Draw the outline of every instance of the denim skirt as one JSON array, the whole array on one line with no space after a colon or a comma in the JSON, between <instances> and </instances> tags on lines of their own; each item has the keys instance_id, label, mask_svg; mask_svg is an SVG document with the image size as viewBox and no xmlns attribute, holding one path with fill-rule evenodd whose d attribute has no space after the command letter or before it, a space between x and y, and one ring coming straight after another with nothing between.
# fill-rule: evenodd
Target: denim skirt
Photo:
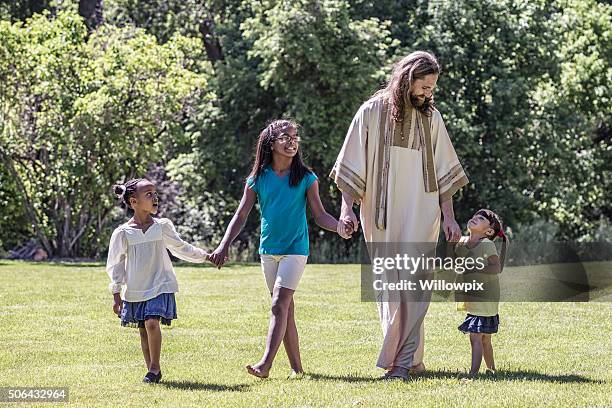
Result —
<instances>
[{"instance_id":1,"label":"denim skirt","mask_svg":"<svg viewBox=\"0 0 612 408\"><path fill-rule=\"evenodd\" d=\"M499 324L499 315L485 317L468 314L465 320L458 328L461 331L465 333L483 333L490 334L497 333Z\"/></svg>"},{"instance_id":2,"label":"denim skirt","mask_svg":"<svg viewBox=\"0 0 612 408\"><path fill-rule=\"evenodd\" d=\"M176 304L174 293L162 293L154 298L143 301L135 302L122 301L121 324L123 326L143 328L145 320L152 319L160 320L162 324L170 326L172 320L177 318Z\"/></svg>"}]
</instances>

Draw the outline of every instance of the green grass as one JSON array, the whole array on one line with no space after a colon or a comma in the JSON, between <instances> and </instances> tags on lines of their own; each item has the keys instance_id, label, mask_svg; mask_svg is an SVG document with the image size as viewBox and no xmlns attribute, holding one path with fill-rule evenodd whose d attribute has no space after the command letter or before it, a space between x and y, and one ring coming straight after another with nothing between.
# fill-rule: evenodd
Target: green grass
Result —
<instances>
[{"instance_id":1,"label":"green grass","mask_svg":"<svg viewBox=\"0 0 612 408\"><path fill-rule=\"evenodd\" d=\"M311 378L288 381L289 365L281 348L269 380L258 380L245 373L244 366L261 358L268 321L269 299L259 265L234 265L219 271L209 267L176 267L181 290L177 295L179 318L170 329L163 328L162 368L165 380L160 385L147 385L140 382L145 372L136 329L122 328L111 310L111 297L106 290L108 279L101 264L63 265L0 261L0 386L46 386L69 387L71 405L80 406L226 406L230 407L251 406L428 406L612 406L611 334L611 303L510 303L500 304L501 330L494 338L495 358L500 372L496 378L481 378L464 385L455 377L469 368L470 352L468 339L456 329L463 317L451 303L432 303L426 319L426 375L407 382L382 382L375 380L382 372L374 367L382 337L375 304L360 302L359 265L308 265L295 299L303 363Z\"/></svg>"}]
</instances>

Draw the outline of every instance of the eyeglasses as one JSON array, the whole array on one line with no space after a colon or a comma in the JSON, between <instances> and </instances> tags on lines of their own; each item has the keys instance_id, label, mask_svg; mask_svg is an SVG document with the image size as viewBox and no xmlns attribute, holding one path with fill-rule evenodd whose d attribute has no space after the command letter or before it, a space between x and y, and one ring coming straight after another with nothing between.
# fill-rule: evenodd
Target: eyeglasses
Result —
<instances>
[{"instance_id":1,"label":"eyeglasses","mask_svg":"<svg viewBox=\"0 0 612 408\"><path fill-rule=\"evenodd\" d=\"M276 140L274 141L279 141L279 142L284 144L289 142L290 141L294 141L292 142L299 143L301 140L302 139L298 136L292 137L288 135L283 134L274 139Z\"/></svg>"}]
</instances>

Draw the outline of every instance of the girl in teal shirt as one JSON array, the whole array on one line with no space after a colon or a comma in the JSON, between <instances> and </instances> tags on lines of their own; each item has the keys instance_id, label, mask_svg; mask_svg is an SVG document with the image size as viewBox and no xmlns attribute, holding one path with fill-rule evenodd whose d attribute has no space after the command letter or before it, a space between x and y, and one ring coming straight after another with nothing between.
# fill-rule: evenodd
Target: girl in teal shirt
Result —
<instances>
[{"instance_id":1,"label":"girl in teal shirt","mask_svg":"<svg viewBox=\"0 0 612 408\"><path fill-rule=\"evenodd\" d=\"M282 341L285 347L292 370L291 376L302 376L303 372L299 350L298 334L295 322L293 296L304 270L309 252L308 228L306 217L306 201L310 207L317 225L325 229L336 232L344 238L349 238L352 231L352 224L342 223L325 211L320 199L317 176L302 162L296 123L286 120L278 120L269 124L260 134L252 170L246 182L242 199L221 243L211 256L211 261L220 267L225 263L230 245L242 229L255 201L259 201L261 220L260 254L265 280L272 297L271 316L264 355L258 363L246 366L248 373L261 378L267 378L273 361Z\"/></svg>"}]
</instances>

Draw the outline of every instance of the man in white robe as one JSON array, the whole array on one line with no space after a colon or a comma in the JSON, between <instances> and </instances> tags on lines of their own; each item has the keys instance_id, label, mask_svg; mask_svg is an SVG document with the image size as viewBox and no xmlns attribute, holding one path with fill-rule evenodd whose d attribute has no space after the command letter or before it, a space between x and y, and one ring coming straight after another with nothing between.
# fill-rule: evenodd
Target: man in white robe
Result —
<instances>
[{"instance_id":1,"label":"man in white robe","mask_svg":"<svg viewBox=\"0 0 612 408\"><path fill-rule=\"evenodd\" d=\"M351 222L356 231L357 220L352 209L353 202L360 204L360 218L366 243L437 243L443 213L444 232L447 240L457 240L462 232L454 218L452 196L469 182L455 152L440 113L433 107L432 96L440 70L434 56L419 50L404 58L395 66L393 74L387 86L362 105L354 117L334 167L330 175L342 193L341 219ZM377 302L384 340L376 366L387 370L386 378L407 378L409 371L424 371L423 358L424 336L423 321L429 305L429 298L425 297L418 301L386 301L381 298Z\"/></svg>"}]
</instances>

